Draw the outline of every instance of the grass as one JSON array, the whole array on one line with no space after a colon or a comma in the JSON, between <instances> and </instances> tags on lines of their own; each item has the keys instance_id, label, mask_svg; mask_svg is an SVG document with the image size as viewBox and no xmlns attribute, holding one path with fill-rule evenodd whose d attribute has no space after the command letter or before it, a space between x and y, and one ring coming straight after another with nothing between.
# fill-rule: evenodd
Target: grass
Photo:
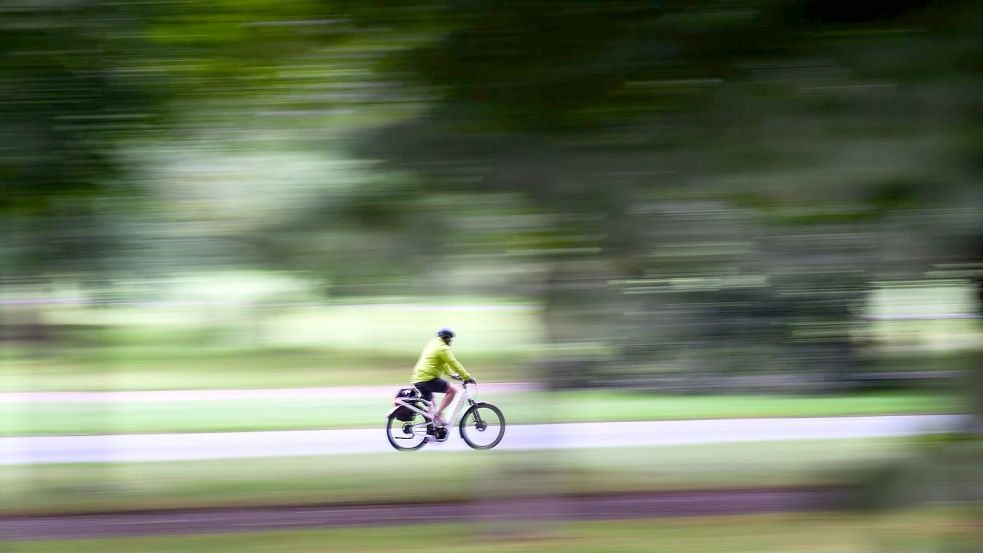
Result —
<instances>
[{"instance_id":1,"label":"grass","mask_svg":"<svg viewBox=\"0 0 983 553\"><path fill-rule=\"evenodd\" d=\"M427 525L371 528L350 528L209 535L103 539L38 542L7 542L5 550L14 553L103 553L107 551L125 551L129 553L281 553L327 551L351 551L389 553L393 551L416 552L432 551L461 552L526 553L530 552L581 553L609 552L620 553L701 553L718 550L732 553L865 553L871 551L909 552L938 550L974 552L980 541L979 518L969 511L953 509L923 509L877 515L860 515L841 513L781 514L593 522L546 523L539 521L479 524Z\"/></svg>"},{"instance_id":2,"label":"grass","mask_svg":"<svg viewBox=\"0 0 983 553\"><path fill-rule=\"evenodd\" d=\"M382 427L384 414L391 408L391 394L368 397L232 400L158 402L56 403L0 403L0 435L50 435L230 431L370 427ZM478 398L499 404L510 423L661 420L756 417L785 417L957 412L962 407L949 395L916 392L886 392L824 397L760 396L674 396L618 391L569 391L556 393L536 392L508 394L482 394Z\"/></svg>"},{"instance_id":3,"label":"grass","mask_svg":"<svg viewBox=\"0 0 983 553\"><path fill-rule=\"evenodd\" d=\"M470 498L476 496L524 496L541 494L737 487L837 484L855 481L862 472L905 457L920 442L914 439L867 439L861 440L798 441L657 447L531 451L457 452L434 449L411 453L181 462L0 466L0 514L103 511L217 506L334 503L380 503Z\"/></svg>"},{"instance_id":4,"label":"grass","mask_svg":"<svg viewBox=\"0 0 983 553\"><path fill-rule=\"evenodd\" d=\"M250 345L268 348L312 348L341 351L372 351L383 354L409 354L414 357L437 328L448 325L456 329L459 337L454 347L464 355L516 351L530 348L539 342L543 335L538 308L532 305L487 304L465 305L451 299L438 302L312 305L275 308L219 306L171 306L167 307L123 306L91 308L71 307L51 308L46 313L47 323L78 329L97 329L99 333L86 338L107 345L169 345L178 342L201 345Z\"/></svg>"},{"instance_id":5,"label":"grass","mask_svg":"<svg viewBox=\"0 0 983 553\"><path fill-rule=\"evenodd\" d=\"M156 345L152 346L123 346L70 350L64 352L32 354L25 352L0 364L0 391L55 391L62 390L85 391L191 389L240 389L331 386L376 384L401 384L406 382L419 351L400 355L362 350L227 348L202 348ZM517 352L505 363L500 355L481 353L468 356L459 355L471 372L497 381L529 379L526 369L533 358Z\"/></svg>"},{"instance_id":6,"label":"grass","mask_svg":"<svg viewBox=\"0 0 983 553\"><path fill-rule=\"evenodd\" d=\"M49 338L34 342L6 343L0 358L0 391L63 390L115 390L294 387L404 382L421 348L438 326L452 326L460 333L454 349L470 371L487 381L530 380L537 361L554 352L546 348L541 306L527 299L480 297L324 299L307 283L285 275L232 272L174 277L154 289L154 297L179 302L170 304L104 305L3 306L4 321L43 323ZM888 371L975 367L973 358L961 354L980 347L983 339L977 320L873 320L857 331L873 364ZM963 312L973 307L969 286L944 282L932 286L881 288L870 297L870 314ZM587 343L582 354L604 355L604 343ZM658 366L644 369L658 372L666 368ZM911 360L913 350L923 352ZM198 301L218 304L179 303Z\"/></svg>"},{"instance_id":7,"label":"grass","mask_svg":"<svg viewBox=\"0 0 983 553\"><path fill-rule=\"evenodd\" d=\"M184 305L53 306L38 312L32 307L7 307L3 313L16 321L19 308L27 321L40 317L50 336L44 341L7 346L0 361L0 391L294 387L405 381L420 351L437 327L452 326L459 332L454 351L467 366L487 379L504 380L529 377L522 368L537 357L543 333L537 306L526 303L502 303L483 298L447 298L438 302L402 300L371 305L365 303L279 307Z\"/></svg>"}]
</instances>

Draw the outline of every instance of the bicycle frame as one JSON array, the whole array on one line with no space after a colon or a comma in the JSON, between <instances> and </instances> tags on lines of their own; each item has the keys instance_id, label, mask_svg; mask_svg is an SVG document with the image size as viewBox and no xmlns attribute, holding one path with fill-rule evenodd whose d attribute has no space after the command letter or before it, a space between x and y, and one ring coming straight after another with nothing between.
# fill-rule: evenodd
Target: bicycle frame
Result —
<instances>
[{"instance_id":1,"label":"bicycle frame","mask_svg":"<svg viewBox=\"0 0 983 553\"><path fill-rule=\"evenodd\" d=\"M433 415L435 404L434 398L427 400L420 397L422 391L414 389L411 396L406 389L401 390L394 399L394 407L387 415L387 437L391 445L398 450L417 450L432 441L443 442L447 440L452 427L457 426L464 442L473 449L492 449L502 440L505 428L505 420L500 410L490 403L476 401L476 384L469 379L455 395L454 401L447 406L451 408L447 424L438 426ZM492 440L483 440L479 435L491 427L493 431L486 435ZM396 416L401 409L407 410L413 414L408 417ZM399 440L414 440L413 444L400 445ZM460 377L451 375L455 380L462 381ZM475 386L475 390L469 389L469 384ZM416 415L421 417L423 422L414 422L419 420ZM485 417L481 413L482 409L486 410Z\"/></svg>"},{"instance_id":2,"label":"bicycle frame","mask_svg":"<svg viewBox=\"0 0 983 553\"><path fill-rule=\"evenodd\" d=\"M419 398L411 399L408 401L403 398L396 398L394 402L395 408L404 407L423 416L425 420L421 423L414 424L413 428L423 425L424 426L432 424L433 418L431 414L434 408L434 402ZM449 417L447 426L452 426L460 422L458 418L462 413L459 412L462 405L466 401L469 407L476 404L468 389L468 384L464 383L462 387L462 391L456 396L451 408L451 416ZM408 402L421 403L428 409L421 409Z\"/></svg>"}]
</instances>

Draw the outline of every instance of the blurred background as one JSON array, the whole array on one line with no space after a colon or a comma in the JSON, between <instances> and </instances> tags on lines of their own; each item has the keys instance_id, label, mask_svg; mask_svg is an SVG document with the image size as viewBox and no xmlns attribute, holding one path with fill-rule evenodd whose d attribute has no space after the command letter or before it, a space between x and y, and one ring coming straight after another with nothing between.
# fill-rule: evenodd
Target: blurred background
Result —
<instances>
[{"instance_id":1,"label":"blurred background","mask_svg":"<svg viewBox=\"0 0 983 553\"><path fill-rule=\"evenodd\" d=\"M3 516L225 506L433 502L535 497L500 515L523 515L481 535L502 551L608 547L613 539L632 552L663 538L667 551L822 551L830 535L847 550L978 551L983 481L979 415L983 408L983 11L977 2L903 0L887 4L804 0L610 1L272 1L8 0L0 8L0 436L0 512ZM509 450L348 453L203 460L113 458L125 435L361 428L383 445L383 418L425 343L441 325L456 329L455 353L513 425L772 418L777 430L791 430L791 418L879 416L941 424L927 435L752 440L660 445ZM709 522L639 520L562 526L540 535L556 505L542 499L597 493L816 487L850 488L849 498L822 515L778 514L759 519L760 534L748 530L741 512ZM331 542L351 551L393 547L406 529L387 529L370 538L326 530L221 546L238 551L297 551ZM44 458L37 436L97 436L104 459ZM210 550L211 545L174 538L78 544L96 551ZM59 551L65 542L8 543L16 551ZM447 532L448 548L470 549L475 534ZM901 416L966 415L924 420Z\"/></svg>"}]
</instances>

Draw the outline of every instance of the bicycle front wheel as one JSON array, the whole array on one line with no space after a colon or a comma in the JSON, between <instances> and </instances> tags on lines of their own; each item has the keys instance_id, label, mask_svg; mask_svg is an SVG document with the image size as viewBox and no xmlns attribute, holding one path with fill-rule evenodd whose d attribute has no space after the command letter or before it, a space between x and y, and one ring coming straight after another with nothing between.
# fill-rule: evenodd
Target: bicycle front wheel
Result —
<instances>
[{"instance_id":1,"label":"bicycle front wheel","mask_svg":"<svg viewBox=\"0 0 983 553\"><path fill-rule=\"evenodd\" d=\"M496 446L503 439L506 425L502 412L494 405L487 403L476 403L465 412L461 419L459 427L462 439L471 447L475 449L490 449Z\"/></svg>"}]
</instances>

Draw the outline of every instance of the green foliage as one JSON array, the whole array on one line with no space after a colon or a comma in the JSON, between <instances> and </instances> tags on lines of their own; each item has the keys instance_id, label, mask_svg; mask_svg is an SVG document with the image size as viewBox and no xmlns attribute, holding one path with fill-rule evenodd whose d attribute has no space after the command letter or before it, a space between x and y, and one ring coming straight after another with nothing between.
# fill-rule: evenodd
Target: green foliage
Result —
<instances>
[{"instance_id":1,"label":"green foliage","mask_svg":"<svg viewBox=\"0 0 983 553\"><path fill-rule=\"evenodd\" d=\"M3 183L0 259L10 275L89 281L139 279L192 266L284 270L309 276L334 295L456 292L519 295L543 300L551 340L564 352L590 341L615 351L612 361L576 359L547 373L558 381L589 382L659 364L708 378L750 370L788 370L784 357L807 376L848 386L852 375L865 370L850 336L872 280L922 277L937 264L969 266L980 261L979 72L983 18L973 2L903 2L877 8L801 1L740 1L400 2L253 2L147 2L19 3L3 8L0 71L0 177Z\"/></svg>"}]
</instances>

